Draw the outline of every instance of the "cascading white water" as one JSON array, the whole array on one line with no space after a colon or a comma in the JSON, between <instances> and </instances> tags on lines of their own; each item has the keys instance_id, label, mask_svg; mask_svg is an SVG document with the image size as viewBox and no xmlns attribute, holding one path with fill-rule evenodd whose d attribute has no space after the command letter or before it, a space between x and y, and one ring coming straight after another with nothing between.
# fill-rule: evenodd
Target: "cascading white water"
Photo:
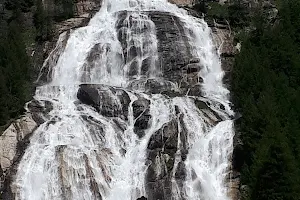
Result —
<instances>
[{"instance_id":1,"label":"cascading white water","mask_svg":"<svg viewBox=\"0 0 300 200\"><path fill-rule=\"evenodd\" d=\"M179 164L182 145L181 136L183 128L186 133L188 154L185 162L186 177L181 186L172 178L172 196L168 199L183 199L224 200L229 199L227 195L226 180L229 171L233 140L233 123L230 117L234 114L230 107L229 92L222 84L223 73L218 55L213 44L209 27L203 20L189 16L186 11L164 0L104 0L101 9L91 20L88 26L72 31L65 47L52 71L50 84L38 87L34 99L41 103L50 101L53 107L45 119L46 121L38 127L30 140L30 144L20 162L14 185L16 189L16 199L25 200L53 200L58 199L87 200L91 199L116 200L135 200L142 196L147 196L146 176L147 170L147 146L152 135L173 119L178 111L183 117L178 119L178 148L175 155L174 170ZM144 86L139 80L148 79L163 80L163 72L158 61L158 44L155 25L145 11L158 11L171 13L182 21L190 46L191 54L200 60L203 67L198 75L202 78L202 100L222 119L218 121L211 111L198 109L190 96L168 98L161 94L151 94L143 92ZM109 93L109 98L117 106L116 110L122 110L122 102L108 87L114 87L126 93L130 100L126 117L108 117L101 114L91 107L78 102L77 95L81 83L88 84L102 84ZM133 103L140 97L150 101L149 113L152 117L143 137L138 137L134 131L135 118L133 112ZM118 31L116 27L119 12L127 10L122 29ZM158 158L156 173L161 174L163 166ZM143 63L146 59L150 63L147 70L142 69ZM131 47L135 49L137 55L131 56ZM173 90L178 90L176 83L171 83ZM126 38L123 42L118 39L119 34ZM57 46L61 46L61 40Z\"/></svg>"}]
</instances>

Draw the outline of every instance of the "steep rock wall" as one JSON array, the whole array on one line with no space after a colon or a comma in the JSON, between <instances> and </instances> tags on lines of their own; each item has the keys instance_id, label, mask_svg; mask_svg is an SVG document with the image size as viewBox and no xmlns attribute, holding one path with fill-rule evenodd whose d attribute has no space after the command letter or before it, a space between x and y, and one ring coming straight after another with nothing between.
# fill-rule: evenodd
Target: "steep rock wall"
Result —
<instances>
[{"instance_id":1,"label":"steep rock wall","mask_svg":"<svg viewBox=\"0 0 300 200\"><path fill-rule=\"evenodd\" d=\"M150 14L151 18L156 24L160 42L159 53L162 57L171 52L172 56L168 56L169 60L162 60L164 68L164 73L167 80L183 83L180 93L175 95L183 95L189 90L190 95L197 96L202 95L194 92L199 90L193 88L198 87L197 82L194 77L201 67L198 60L195 60L192 56L188 54L188 46L185 42L186 35L178 28L182 25L175 17L165 13L154 13ZM30 135L38 125L40 120L27 113L23 118L13 123L4 133L0 138L1 143L10 145L3 145L1 148L0 157L1 168L2 190L6 190L8 195L10 189L5 187L9 184L9 176L13 175L14 169L26 145L24 145ZM149 185L148 186L153 193L153 198L164 198L164 195L168 195L167 187L170 182L170 173L173 169L167 167L172 165L173 160L171 159L176 151L177 139L173 133L177 132L175 124L171 122L165 126L164 130L159 130L151 139L148 147L149 151L149 160L153 162L157 155L165 155L162 161L166 163L167 168L163 177L155 177L150 166L148 174ZM58 38L58 35L64 32L87 24L92 15L100 8L100 1L93 0L89 1L80 0L76 5L75 17L56 24L54 26L54 39L51 41L47 41L41 45L36 45L30 52L35 63L37 69L40 69L41 63L46 56L53 50L54 45ZM237 49L232 45L233 41L230 36L230 32L229 28L223 29L216 28L214 32L216 37L216 41L220 46L222 58L231 57ZM168 95L174 95L169 93L169 89L164 89L167 87L159 87L160 83L148 81L149 90L156 90L156 93L165 93ZM147 104L145 100L141 99L136 102L137 108L144 107L143 111L145 115L143 120L147 119ZM182 180L185 174L181 172L184 167L181 163L175 171L178 181ZM183 6L192 5L193 1L170 0L170 2ZM143 127L148 125L137 124L136 127L137 134L142 134ZM182 152L182 162L185 158L186 152ZM176 45L169 42L176 38ZM46 2L50 8L51 1ZM157 138L162 138L164 134L163 142ZM225 66L231 66L232 62L230 63ZM183 76L183 71L188 75ZM5 197L10 200L10 195ZM168 147L166 151L161 149ZM169 26L164 26L164 24L169 24ZM44 81L42 76L41 82ZM109 110L105 112L109 113Z\"/></svg>"}]
</instances>

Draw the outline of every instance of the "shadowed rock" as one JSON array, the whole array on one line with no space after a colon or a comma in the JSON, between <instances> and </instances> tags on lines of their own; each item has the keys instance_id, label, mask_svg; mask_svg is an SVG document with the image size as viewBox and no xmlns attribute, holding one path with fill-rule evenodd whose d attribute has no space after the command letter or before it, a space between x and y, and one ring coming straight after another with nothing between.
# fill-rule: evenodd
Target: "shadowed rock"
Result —
<instances>
[{"instance_id":1,"label":"shadowed rock","mask_svg":"<svg viewBox=\"0 0 300 200\"><path fill-rule=\"evenodd\" d=\"M158 41L157 46L158 58L157 62L151 62L157 58L151 54L145 59L139 62L137 59L145 56L143 50L131 46L130 38L128 38L128 35L124 34L124 30L131 28L131 34L138 34L140 30L134 30L134 23L134 12L124 11L120 11L118 14L119 19L116 25L118 32L118 38L122 46L125 59L127 64L129 77L133 77L139 74L147 76L153 68L162 70L160 72L164 79L164 84L160 84L161 80L157 81L153 80L148 80L145 84L145 91L151 93L160 93L170 89L171 85L166 81L170 81L174 83L180 84L184 92L188 90L188 88L202 82L201 78L197 76L202 67L199 59L192 55L188 37L185 32L184 29L185 24L176 16L168 12L150 11L144 11L139 13L139 15L146 16L146 20L141 22L145 25L141 27L144 32L143 36L148 34L152 27L149 18L155 25L156 36ZM199 93L192 93L189 95L199 95ZM180 83L185 82L185 85Z\"/></svg>"},{"instance_id":2,"label":"shadowed rock","mask_svg":"<svg viewBox=\"0 0 300 200\"><path fill-rule=\"evenodd\" d=\"M186 157L187 152L185 142L186 144L186 134L184 128L179 132L178 125L178 121L182 120L180 116L167 123L159 130L154 134L151 137L147 147L149 164L146 177L147 183L147 189L148 199L153 199L172 200L172 179L176 180L177 184L181 187L182 183L185 179L185 167L182 158ZM182 161L178 163L176 168L173 167L175 166L176 152L179 150L183 156L177 158ZM183 142L182 149L178 150L178 135L180 132L180 138L182 144ZM181 199L184 199L183 195Z\"/></svg>"},{"instance_id":3,"label":"shadowed rock","mask_svg":"<svg viewBox=\"0 0 300 200\"><path fill-rule=\"evenodd\" d=\"M149 112L150 102L150 101L144 98L140 97L138 100L134 101L132 105L133 107L133 114L136 121L135 122L134 127L134 131L140 138L144 136L145 132L144 132L148 127L151 116Z\"/></svg>"},{"instance_id":4,"label":"shadowed rock","mask_svg":"<svg viewBox=\"0 0 300 200\"><path fill-rule=\"evenodd\" d=\"M121 89L108 86L100 85L85 84L81 85L77 94L78 99L83 103L89 105L93 107L100 113L104 116L109 117L119 117L125 119L127 119L128 113L128 106L130 102L130 98L127 93L123 90Z\"/></svg>"},{"instance_id":5,"label":"shadowed rock","mask_svg":"<svg viewBox=\"0 0 300 200\"><path fill-rule=\"evenodd\" d=\"M137 199L138 200L147 200L147 198L143 196Z\"/></svg>"}]
</instances>

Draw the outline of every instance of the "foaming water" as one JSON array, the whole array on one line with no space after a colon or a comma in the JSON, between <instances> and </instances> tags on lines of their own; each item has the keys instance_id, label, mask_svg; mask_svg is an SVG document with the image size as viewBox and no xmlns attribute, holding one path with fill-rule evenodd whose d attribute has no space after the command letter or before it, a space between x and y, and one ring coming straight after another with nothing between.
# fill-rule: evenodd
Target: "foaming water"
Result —
<instances>
[{"instance_id":1,"label":"foaming water","mask_svg":"<svg viewBox=\"0 0 300 200\"><path fill-rule=\"evenodd\" d=\"M58 42L57 49L45 62L53 65L49 75L52 82L37 88L35 98L42 106L46 102L51 102L51 111L44 117L46 121L38 127L30 140L30 144L20 162L14 185L16 189L16 199L25 200L58 200L63 199L86 200L93 199L118 200L122 199L135 200L142 196L148 196L146 175L149 165L147 161L147 148L151 137L175 118L178 124L177 147L172 175L171 196L165 199L183 199L224 200L228 199L226 181L230 166L230 158L232 151L233 123L230 117L234 114L230 107L229 92L223 85L222 80L224 73L215 47L212 41L210 30L204 20L189 16L186 11L164 0L104 0L101 9L91 20L87 26L72 31L65 45L62 45L64 34ZM158 42L155 24L148 15L149 11L166 12L178 17L184 26L184 31L189 43L191 54L200 60L202 68L198 75L203 81L201 82L202 98L185 96L170 98L161 94L144 93L145 85L139 80L164 80L163 66L159 64ZM79 103L77 96L80 84L98 84L105 85L105 93L116 106L115 111L121 111L126 106L126 115L113 117L98 113L93 107ZM142 138L136 134L134 128L137 119L134 112L134 102L141 99L149 103L148 113L151 118ZM186 176L180 185L175 179L177 166L184 162ZM199 98L208 105L209 109L197 109L193 98ZM157 177L163 172L164 165L157 157L156 166ZM130 99L127 106L119 97L122 92ZM178 90L178 84L170 81L164 87L170 86L173 90ZM184 147L188 152L185 160L181 161L181 151Z\"/></svg>"}]
</instances>

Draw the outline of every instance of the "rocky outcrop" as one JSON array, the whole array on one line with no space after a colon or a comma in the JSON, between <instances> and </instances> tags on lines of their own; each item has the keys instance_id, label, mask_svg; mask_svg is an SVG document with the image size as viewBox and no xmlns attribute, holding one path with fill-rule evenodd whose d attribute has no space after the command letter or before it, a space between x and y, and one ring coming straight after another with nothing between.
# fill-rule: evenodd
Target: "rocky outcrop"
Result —
<instances>
[{"instance_id":1,"label":"rocky outcrop","mask_svg":"<svg viewBox=\"0 0 300 200\"><path fill-rule=\"evenodd\" d=\"M103 0L80 0L75 3L74 8L74 17L71 18L56 24L54 30L56 34L59 34L65 31L83 26L84 26L88 23L91 18L100 8L102 1Z\"/></svg>"},{"instance_id":2,"label":"rocky outcrop","mask_svg":"<svg viewBox=\"0 0 300 200\"><path fill-rule=\"evenodd\" d=\"M59 54L64 48L69 35L71 29L73 29L87 25L89 21L100 8L102 0L80 0L75 3L73 13L74 13L73 17L59 22L54 22L52 30L52 39L41 43L35 43L28 47L28 53L32 58L33 63L34 67L35 78L37 79L36 83L40 85L50 81L48 74L52 74L51 73L52 66L56 64ZM44 5L48 12L53 13L58 10L61 10L61 8L58 9L57 6L61 7L61 5L56 5L53 0L45 0ZM60 43L56 43L60 39L64 41ZM59 36L65 32L64 36Z\"/></svg>"},{"instance_id":3,"label":"rocky outcrop","mask_svg":"<svg viewBox=\"0 0 300 200\"><path fill-rule=\"evenodd\" d=\"M199 59L194 57L191 52L190 46L188 42L189 41L188 37L183 29L184 25L179 18L168 13L154 12L150 14L151 20L155 23L156 27L157 37L159 46L158 44L159 63L161 63L164 78L174 83L177 83L180 87L181 93L186 94L189 89L191 89L189 95L194 96L192 95L199 96L200 86L201 79L199 79L198 74L202 67Z\"/></svg>"},{"instance_id":4,"label":"rocky outcrop","mask_svg":"<svg viewBox=\"0 0 300 200\"><path fill-rule=\"evenodd\" d=\"M27 113L27 114L14 122L8 127L0 137L0 174L1 178L0 187L0 191L5 190L4 186L8 176L10 175L10 171L13 166L18 162L20 156L23 154L29 140L30 136L37 127L38 125L33 119L31 114Z\"/></svg>"},{"instance_id":5,"label":"rocky outcrop","mask_svg":"<svg viewBox=\"0 0 300 200\"><path fill-rule=\"evenodd\" d=\"M146 129L148 128L150 120L151 120L151 116L149 112L150 106L150 101L142 97L139 97L138 99L134 101L132 105L133 109L133 114L135 122L134 125L134 131L140 138L144 136L145 132Z\"/></svg>"},{"instance_id":6,"label":"rocky outcrop","mask_svg":"<svg viewBox=\"0 0 300 200\"><path fill-rule=\"evenodd\" d=\"M178 128L177 121L174 119L165 125L151 137L148 146L148 158L150 163L149 167L147 171L147 190L149 199L163 199L167 200L171 199L172 193L172 188L171 181L172 183L173 173L172 175L175 159L175 154L177 150L178 136L176 133L178 133Z\"/></svg>"},{"instance_id":7,"label":"rocky outcrop","mask_svg":"<svg viewBox=\"0 0 300 200\"><path fill-rule=\"evenodd\" d=\"M147 198L143 196L137 199L138 200L147 200Z\"/></svg>"},{"instance_id":8,"label":"rocky outcrop","mask_svg":"<svg viewBox=\"0 0 300 200\"><path fill-rule=\"evenodd\" d=\"M77 96L80 101L85 104L93 107L100 113L104 116L107 117L119 118L124 120L128 120L128 108L131 100L128 94L122 89L114 87L102 85L97 85L85 84L81 85L78 91ZM149 112L150 106L150 101L136 94L138 98L132 102L133 115L134 119L134 131L139 138L143 137L151 119L151 116Z\"/></svg>"},{"instance_id":9,"label":"rocky outcrop","mask_svg":"<svg viewBox=\"0 0 300 200\"><path fill-rule=\"evenodd\" d=\"M103 85L99 85L83 84L85 85L81 85L79 90L77 94L78 99L82 102L93 107L100 113L104 116L111 117L119 117L123 119L127 119L128 113L128 107L130 102L130 98L127 93L123 90L121 89Z\"/></svg>"},{"instance_id":10,"label":"rocky outcrop","mask_svg":"<svg viewBox=\"0 0 300 200\"><path fill-rule=\"evenodd\" d=\"M146 184L149 199L172 200L172 190L173 184L177 184L179 189L182 188L182 185L186 177L186 173L185 166L184 162L188 153L187 144L187 136L186 129L182 121L182 116L176 108L177 112L177 116L163 126L151 136L147 149L148 155L147 157L149 164L146 177L147 181L147 186ZM185 196L183 191L179 191L181 199L184 200Z\"/></svg>"},{"instance_id":11,"label":"rocky outcrop","mask_svg":"<svg viewBox=\"0 0 300 200\"><path fill-rule=\"evenodd\" d=\"M167 0L171 3L173 3L180 6L192 6L195 2L197 0Z\"/></svg>"},{"instance_id":12,"label":"rocky outcrop","mask_svg":"<svg viewBox=\"0 0 300 200\"><path fill-rule=\"evenodd\" d=\"M216 45L218 49L219 55L220 53L221 59L222 67L225 73L224 80L225 83L229 85L231 78L231 74L232 68L234 64L234 57L239 53L240 49L240 43L235 44L234 39L235 35L233 31L231 29L229 24L225 25L224 24L221 28L217 23L215 23L212 28L213 32L213 38Z\"/></svg>"},{"instance_id":13,"label":"rocky outcrop","mask_svg":"<svg viewBox=\"0 0 300 200\"><path fill-rule=\"evenodd\" d=\"M228 195L231 199L232 200L239 200L241 199L240 184L240 173L236 171L233 170L231 173L230 181L229 179L228 181L228 185L229 191Z\"/></svg>"},{"instance_id":14,"label":"rocky outcrop","mask_svg":"<svg viewBox=\"0 0 300 200\"><path fill-rule=\"evenodd\" d=\"M235 34L231 29L230 25L229 24L225 24L221 25L215 22L212 27L213 33L213 38L216 45L221 58L222 67L225 73L223 80L225 84L229 87L230 87L231 78L232 74L232 69L234 64L235 56L239 53L240 49L240 43L235 44L234 40L235 36ZM233 200L239 200L240 198L240 174L234 165L234 160L233 158L232 168L228 182L227 187L229 188L228 192L228 196ZM238 136L235 136L235 140L238 140ZM235 144L234 147L236 151L237 146ZM234 151L233 156L234 157L235 156L235 152Z\"/></svg>"},{"instance_id":15,"label":"rocky outcrop","mask_svg":"<svg viewBox=\"0 0 300 200\"><path fill-rule=\"evenodd\" d=\"M158 54L157 69L160 69L164 80L139 80L139 84L132 83L132 88L135 85L141 85L140 81L145 81L143 90L147 92L160 93L167 92L167 90L173 90L180 89L178 92L185 95L189 90L189 95L194 96L200 96L200 88L201 78L199 78L198 73L202 69L201 61L192 55L188 37L184 29L184 23L176 16L170 13L154 11L138 13L141 15L146 14L155 25L155 32L158 42L157 48ZM119 19L116 25L118 33L120 33L118 38L122 45L125 57L129 67L128 71L131 72L127 75L133 77L137 75L138 71L136 65L132 60L139 55L139 50L136 48L130 48L128 51L126 34L121 34L124 29L126 30L128 24L126 20L134 20L133 12L121 11L119 14ZM142 75L147 75L147 72L151 70L147 64L147 62L141 64ZM149 22L145 20L145 24L143 32L147 32L151 31L151 25L147 24ZM132 28L132 34L136 34L135 31L139 31ZM175 83L181 87L176 89Z\"/></svg>"}]
</instances>

